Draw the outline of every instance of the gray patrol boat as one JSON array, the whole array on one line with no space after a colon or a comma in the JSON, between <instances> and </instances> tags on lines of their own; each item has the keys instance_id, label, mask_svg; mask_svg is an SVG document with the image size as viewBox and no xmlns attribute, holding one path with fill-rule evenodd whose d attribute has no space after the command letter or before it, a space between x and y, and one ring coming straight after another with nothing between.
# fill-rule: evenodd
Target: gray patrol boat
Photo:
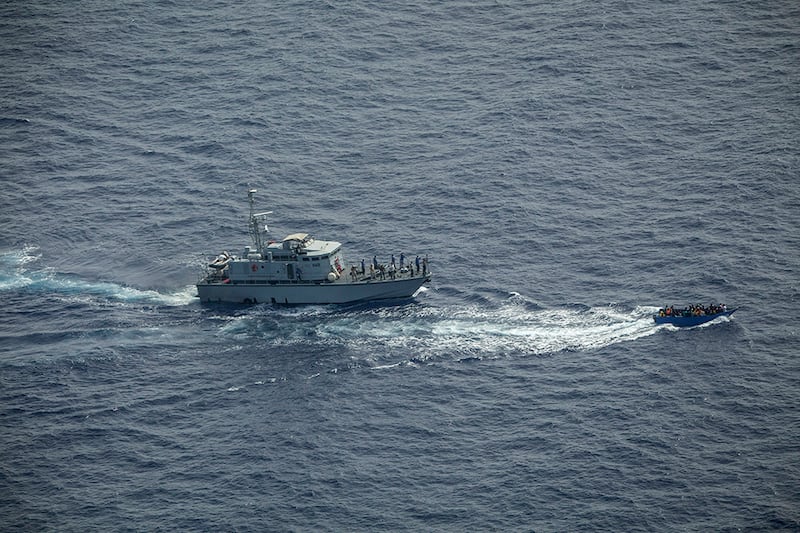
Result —
<instances>
[{"instance_id":1,"label":"gray patrol boat","mask_svg":"<svg viewBox=\"0 0 800 533\"><path fill-rule=\"evenodd\" d=\"M202 302L267 303L280 304L342 304L380 300L411 298L430 277L427 258L405 264L401 256L399 269L392 261L389 265L378 264L374 257L367 269L363 259L359 266L347 266L339 242L318 240L305 233L294 233L280 240L269 240L267 218L272 211L254 213L254 198L257 191L253 188L248 194L250 206L249 227L253 245L245 247L241 257L223 252L209 265L205 274L197 284L198 296Z\"/></svg>"}]
</instances>

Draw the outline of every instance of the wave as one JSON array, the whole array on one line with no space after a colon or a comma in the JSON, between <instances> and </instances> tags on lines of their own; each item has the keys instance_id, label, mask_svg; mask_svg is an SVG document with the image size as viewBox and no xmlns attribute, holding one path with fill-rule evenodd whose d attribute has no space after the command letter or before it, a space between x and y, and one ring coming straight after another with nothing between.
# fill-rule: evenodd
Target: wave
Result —
<instances>
[{"instance_id":1,"label":"wave","mask_svg":"<svg viewBox=\"0 0 800 533\"><path fill-rule=\"evenodd\" d=\"M0 292L25 292L41 296L45 295L78 300L101 299L107 301L134 302L170 306L184 306L195 300L196 291L194 286L185 287L169 293L163 293L153 290L138 289L111 282L85 280L73 275L59 273L48 267L36 268L31 267L41 259L37 246L26 245L21 249L0 254Z\"/></svg>"}]
</instances>

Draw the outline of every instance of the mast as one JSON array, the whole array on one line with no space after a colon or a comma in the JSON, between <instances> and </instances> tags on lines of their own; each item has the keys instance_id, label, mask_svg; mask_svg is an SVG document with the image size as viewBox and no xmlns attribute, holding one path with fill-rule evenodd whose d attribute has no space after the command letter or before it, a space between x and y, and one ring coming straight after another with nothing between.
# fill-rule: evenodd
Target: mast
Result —
<instances>
[{"instance_id":1,"label":"mast","mask_svg":"<svg viewBox=\"0 0 800 533\"><path fill-rule=\"evenodd\" d=\"M250 209L249 222L249 229L251 237L257 253L262 254L263 245L264 239L268 231L268 227L266 223L267 215L272 214L272 211L257 213L254 212L254 199L258 189L250 189L248 192L248 197Z\"/></svg>"}]
</instances>

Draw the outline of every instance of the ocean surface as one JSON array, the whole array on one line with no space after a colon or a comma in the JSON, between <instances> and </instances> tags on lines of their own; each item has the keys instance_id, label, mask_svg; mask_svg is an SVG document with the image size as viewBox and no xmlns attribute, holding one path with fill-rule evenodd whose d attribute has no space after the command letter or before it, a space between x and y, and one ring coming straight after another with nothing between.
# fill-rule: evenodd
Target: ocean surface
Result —
<instances>
[{"instance_id":1,"label":"ocean surface","mask_svg":"<svg viewBox=\"0 0 800 533\"><path fill-rule=\"evenodd\" d=\"M797 1L555 2L388 2L42 1L1 3L0 9L0 531L800 531L800 13ZM277 238L299 230L343 243L347 259L428 254L434 280L411 300L370 305L289 307L199 304L194 286L210 257L247 246L247 189L258 188L257 207L275 211L270 226ZM712 302L740 308L733 317L696 328L655 327L651 315L661 306Z\"/></svg>"}]
</instances>

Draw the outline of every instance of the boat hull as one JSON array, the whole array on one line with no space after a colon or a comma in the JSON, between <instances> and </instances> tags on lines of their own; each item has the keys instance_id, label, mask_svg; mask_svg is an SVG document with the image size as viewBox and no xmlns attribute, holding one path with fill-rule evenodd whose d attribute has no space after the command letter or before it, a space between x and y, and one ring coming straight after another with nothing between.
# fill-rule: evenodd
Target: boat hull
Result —
<instances>
[{"instance_id":1,"label":"boat hull","mask_svg":"<svg viewBox=\"0 0 800 533\"><path fill-rule=\"evenodd\" d=\"M353 282L314 282L239 284L204 280L197 284L198 295L201 302L258 303L267 303L292 305L303 304L343 304L381 300L411 298L430 277L425 276L391 280L369 280Z\"/></svg>"},{"instance_id":2,"label":"boat hull","mask_svg":"<svg viewBox=\"0 0 800 533\"><path fill-rule=\"evenodd\" d=\"M662 316L654 315L654 320L657 325L669 324L678 327L691 327L700 325L711 321L723 316L728 317L734 313L736 309L725 311L711 315L689 316Z\"/></svg>"}]
</instances>

